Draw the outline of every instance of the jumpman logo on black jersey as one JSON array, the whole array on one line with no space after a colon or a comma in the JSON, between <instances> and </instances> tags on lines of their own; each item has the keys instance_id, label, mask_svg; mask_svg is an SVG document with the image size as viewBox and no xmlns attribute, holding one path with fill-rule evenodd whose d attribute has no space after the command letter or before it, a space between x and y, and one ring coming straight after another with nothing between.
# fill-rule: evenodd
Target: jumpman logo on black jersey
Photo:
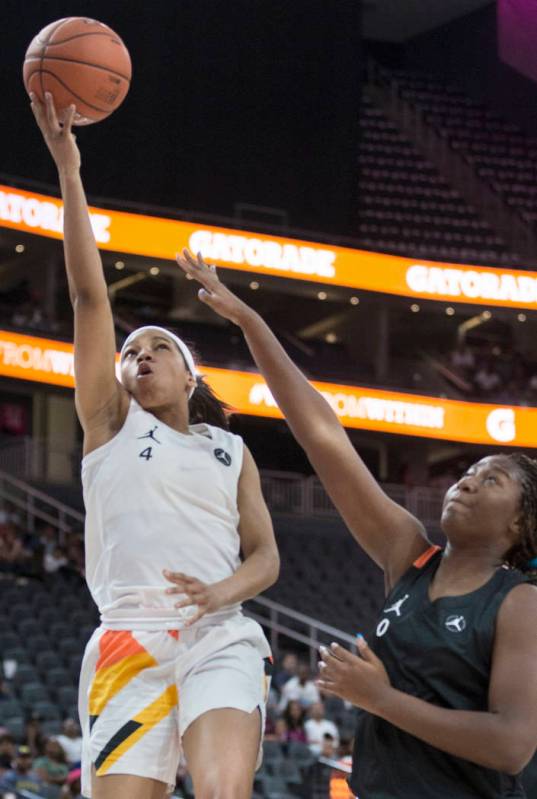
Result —
<instances>
[{"instance_id":1,"label":"jumpman logo on black jersey","mask_svg":"<svg viewBox=\"0 0 537 799\"><path fill-rule=\"evenodd\" d=\"M383 612L385 613L394 612L396 613L397 617L401 617L401 607L404 603L409 597L411 595L407 594L402 598L400 599L391 606L389 608L385 608Z\"/></svg>"}]
</instances>

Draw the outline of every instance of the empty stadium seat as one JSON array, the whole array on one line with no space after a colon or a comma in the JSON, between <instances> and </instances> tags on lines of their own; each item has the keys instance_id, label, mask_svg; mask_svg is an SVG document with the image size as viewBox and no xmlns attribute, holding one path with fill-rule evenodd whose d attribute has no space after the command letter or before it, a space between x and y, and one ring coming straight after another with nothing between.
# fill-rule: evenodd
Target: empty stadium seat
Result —
<instances>
[{"instance_id":1,"label":"empty stadium seat","mask_svg":"<svg viewBox=\"0 0 537 799\"><path fill-rule=\"evenodd\" d=\"M64 661L55 651L49 650L48 648L37 653L35 657L35 663L40 672L43 674L52 669L64 666Z\"/></svg>"},{"instance_id":2,"label":"empty stadium seat","mask_svg":"<svg viewBox=\"0 0 537 799\"><path fill-rule=\"evenodd\" d=\"M57 701L62 710L67 710L78 703L78 691L76 687L65 685L57 689L56 694Z\"/></svg>"},{"instance_id":3,"label":"empty stadium seat","mask_svg":"<svg viewBox=\"0 0 537 799\"><path fill-rule=\"evenodd\" d=\"M51 702L42 700L34 703L32 709L42 720L60 720L61 716L60 712L57 706Z\"/></svg>"},{"instance_id":4,"label":"empty stadium seat","mask_svg":"<svg viewBox=\"0 0 537 799\"><path fill-rule=\"evenodd\" d=\"M55 667L46 671L44 675L46 685L50 688L60 688L70 684L71 680L71 675L67 669L60 667Z\"/></svg>"},{"instance_id":5,"label":"empty stadium seat","mask_svg":"<svg viewBox=\"0 0 537 799\"><path fill-rule=\"evenodd\" d=\"M32 683L27 683L22 685L20 691L21 702L28 708L33 706L38 702L49 701L50 697L48 689L40 682L36 682Z\"/></svg>"}]
</instances>

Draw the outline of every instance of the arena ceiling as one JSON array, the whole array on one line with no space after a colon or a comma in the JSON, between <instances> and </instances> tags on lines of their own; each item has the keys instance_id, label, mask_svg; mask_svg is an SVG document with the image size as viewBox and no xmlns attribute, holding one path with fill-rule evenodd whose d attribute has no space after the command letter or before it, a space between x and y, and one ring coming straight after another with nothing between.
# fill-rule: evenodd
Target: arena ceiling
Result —
<instances>
[{"instance_id":1,"label":"arena ceiling","mask_svg":"<svg viewBox=\"0 0 537 799\"><path fill-rule=\"evenodd\" d=\"M364 36L368 39L390 42L402 42L492 4L491 0L363 0L363 26Z\"/></svg>"}]
</instances>

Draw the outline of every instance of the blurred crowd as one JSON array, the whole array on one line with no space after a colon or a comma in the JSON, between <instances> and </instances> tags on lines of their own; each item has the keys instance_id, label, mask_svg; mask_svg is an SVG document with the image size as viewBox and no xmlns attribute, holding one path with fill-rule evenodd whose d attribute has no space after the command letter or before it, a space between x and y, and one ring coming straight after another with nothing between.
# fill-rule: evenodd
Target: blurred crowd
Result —
<instances>
[{"instance_id":1,"label":"blurred crowd","mask_svg":"<svg viewBox=\"0 0 537 799\"><path fill-rule=\"evenodd\" d=\"M497 345L482 347L472 347L464 342L451 351L448 358L449 366L455 375L461 380L460 387L472 398L506 404L529 405L537 405L537 363L528 361L519 351Z\"/></svg>"},{"instance_id":2,"label":"blurred crowd","mask_svg":"<svg viewBox=\"0 0 537 799\"><path fill-rule=\"evenodd\" d=\"M339 761L343 760L349 764L351 759L356 711L351 705L334 696L323 695L316 683L316 676L312 672L308 663L300 659L296 653L290 652L283 655L272 679L267 710L267 719L265 733L265 739L278 741L283 745L296 741L306 744L314 756Z\"/></svg>"},{"instance_id":3,"label":"blurred crowd","mask_svg":"<svg viewBox=\"0 0 537 799\"><path fill-rule=\"evenodd\" d=\"M0 572L29 577L44 577L57 573L84 576L84 545L82 532L74 532L60 536L53 526L44 524L29 532L23 522L23 517L16 507L6 502L0 512Z\"/></svg>"},{"instance_id":4,"label":"blurred crowd","mask_svg":"<svg viewBox=\"0 0 537 799\"><path fill-rule=\"evenodd\" d=\"M39 719L34 717L27 721L25 743L17 744L7 729L0 729L0 790L4 795L21 791L26 791L52 799L81 799L80 768L82 740L78 723L72 719L66 719L63 724L62 733L55 736L45 736L42 732Z\"/></svg>"}]
</instances>

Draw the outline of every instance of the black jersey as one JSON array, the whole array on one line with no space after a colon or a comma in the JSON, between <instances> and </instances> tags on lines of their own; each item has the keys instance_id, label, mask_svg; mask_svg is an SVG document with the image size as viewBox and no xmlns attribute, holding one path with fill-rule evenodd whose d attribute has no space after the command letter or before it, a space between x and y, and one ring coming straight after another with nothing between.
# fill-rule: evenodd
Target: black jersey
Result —
<instances>
[{"instance_id":1,"label":"black jersey","mask_svg":"<svg viewBox=\"0 0 537 799\"><path fill-rule=\"evenodd\" d=\"M398 582L387 599L375 632L370 636L369 645L385 665L393 687L440 707L483 712L488 710L488 695L496 617L501 603L511 589L526 580L520 572L500 567L484 586L468 594L429 600L428 588L442 557L442 551L435 546L422 555ZM526 795L519 778L484 767L444 752L399 729L390 723L364 711L360 711L356 731L351 788L360 799L523 799Z\"/></svg>"}]
</instances>

